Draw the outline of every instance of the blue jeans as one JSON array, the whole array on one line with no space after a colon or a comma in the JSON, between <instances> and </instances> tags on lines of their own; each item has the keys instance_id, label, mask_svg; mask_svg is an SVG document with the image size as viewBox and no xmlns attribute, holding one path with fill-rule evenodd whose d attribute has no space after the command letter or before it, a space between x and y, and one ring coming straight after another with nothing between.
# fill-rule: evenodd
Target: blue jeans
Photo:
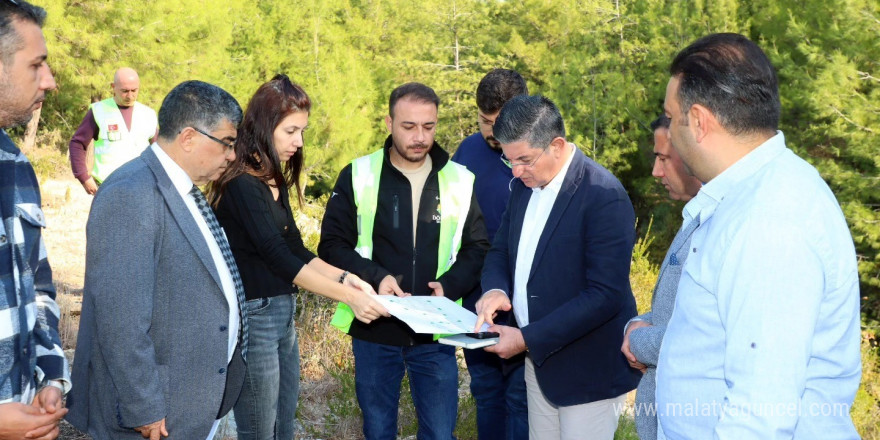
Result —
<instances>
[{"instance_id":1,"label":"blue jeans","mask_svg":"<svg viewBox=\"0 0 880 440\"><path fill-rule=\"evenodd\" d=\"M293 295L282 295L273 297L246 301L249 319L249 341L246 379L239 399L234 408L239 440L290 440L294 439L295 418L299 388L300 371L298 342L294 324L295 300Z\"/></svg>"},{"instance_id":2,"label":"blue jeans","mask_svg":"<svg viewBox=\"0 0 880 440\"><path fill-rule=\"evenodd\" d=\"M405 347L372 343L352 338L352 345L355 361L355 379L357 399L363 414L363 430L366 440L393 440L397 438L398 409L401 384L404 373L409 374L410 388L418 419L418 431L417 436L419 440L452 440L457 417L458 397L458 373L454 347L440 344L425 344Z\"/></svg>"},{"instance_id":3,"label":"blue jeans","mask_svg":"<svg viewBox=\"0 0 880 440\"><path fill-rule=\"evenodd\" d=\"M470 390L476 402L478 439L483 440L528 440L528 411L526 385L524 378L524 364L520 363L508 371L506 375L502 373L502 361L498 356L480 349L463 351L471 379Z\"/></svg>"}]
</instances>

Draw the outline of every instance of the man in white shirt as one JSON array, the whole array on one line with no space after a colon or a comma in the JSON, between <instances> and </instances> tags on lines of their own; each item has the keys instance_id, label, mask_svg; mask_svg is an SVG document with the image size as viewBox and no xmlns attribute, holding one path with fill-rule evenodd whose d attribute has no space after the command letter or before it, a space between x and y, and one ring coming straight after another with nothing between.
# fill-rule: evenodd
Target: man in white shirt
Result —
<instances>
[{"instance_id":1,"label":"man in white shirt","mask_svg":"<svg viewBox=\"0 0 880 440\"><path fill-rule=\"evenodd\" d=\"M512 168L515 179L511 184L511 196L492 247L485 260L482 276L483 296L477 304L478 330L483 321L491 323L497 310L512 310L516 321L488 329L501 335L498 344L486 349L505 358L527 351L525 377L527 388L530 439L613 439L624 395L636 387L641 374L630 366L619 349L623 339L622 328L637 310L628 279L635 233L633 208L622 185L612 174L582 153L574 144L565 141L565 129L559 109L549 99L539 96L518 96L507 102L496 119L493 131L504 153L502 160Z\"/></svg>"},{"instance_id":2,"label":"man in white shirt","mask_svg":"<svg viewBox=\"0 0 880 440\"><path fill-rule=\"evenodd\" d=\"M68 421L97 439L175 438L180 439L212 438L218 420L233 406L242 385L247 344L247 319L241 308L243 294L240 278L224 235L198 187L216 179L235 156L234 144L242 113L236 100L221 88L198 81L187 81L174 88L164 100L158 116L161 128L157 142L106 180L97 193L91 209L87 229L86 274L83 305L73 377L75 385L68 399Z\"/></svg>"}]
</instances>

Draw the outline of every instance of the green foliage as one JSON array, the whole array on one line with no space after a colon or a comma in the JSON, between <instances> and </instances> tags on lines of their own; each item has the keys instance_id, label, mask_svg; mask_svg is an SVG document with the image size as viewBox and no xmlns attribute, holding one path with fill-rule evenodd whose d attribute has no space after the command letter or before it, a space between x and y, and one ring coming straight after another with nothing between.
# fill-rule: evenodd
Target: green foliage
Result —
<instances>
[{"instance_id":1,"label":"green foliage","mask_svg":"<svg viewBox=\"0 0 880 440\"><path fill-rule=\"evenodd\" d=\"M636 302L639 314L647 312L651 307L651 302L653 295L654 287L659 273L659 269L658 265L652 262L649 255L649 252L654 239L651 233L651 229L653 224L653 216L648 224L644 235L638 239L633 249L630 276L630 283Z\"/></svg>"},{"instance_id":2,"label":"green foliage","mask_svg":"<svg viewBox=\"0 0 880 440\"><path fill-rule=\"evenodd\" d=\"M390 89L407 81L421 81L435 88L442 100L437 141L449 151L476 128L474 90L480 77L494 67L516 68L528 79L531 92L548 95L560 105L571 141L618 176L628 190L639 218L652 220L639 226L642 240L634 261L636 291L646 291L653 263L659 262L681 221L679 204L667 202L665 191L651 179L651 138L647 124L660 113L671 57L691 41L710 32L740 32L761 44L777 68L783 109L781 126L790 147L816 167L838 198L851 230L859 259L863 318L866 331L873 334L880 328L880 64L880 4L875 0L828 0L820 3L795 0L724 0L708 1L636 0L628 2L604 0L333 0L218 2L204 0L88 1L44 0L50 18L45 30L59 92L50 95L43 109L43 145L53 145L62 152L90 102L108 96L111 74L121 64L136 68L142 76L141 101L156 108L171 87L186 79L203 79L227 88L244 104L257 87L276 73L286 73L306 88L314 102L305 149L309 196L326 197L340 169L353 158L378 148L387 135L384 123ZM880 390L864 390L877 405Z\"/></svg>"},{"instance_id":3,"label":"green foliage","mask_svg":"<svg viewBox=\"0 0 880 440\"><path fill-rule=\"evenodd\" d=\"M862 344L862 379L860 387L856 395L851 415L863 439L868 440L880 440L880 427L877 423L880 418L880 350L877 339L865 333Z\"/></svg>"},{"instance_id":4,"label":"green foliage","mask_svg":"<svg viewBox=\"0 0 880 440\"><path fill-rule=\"evenodd\" d=\"M626 415L621 415L619 418L617 430L615 431L614 440L639 440L639 437L636 428L634 419Z\"/></svg>"}]
</instances>

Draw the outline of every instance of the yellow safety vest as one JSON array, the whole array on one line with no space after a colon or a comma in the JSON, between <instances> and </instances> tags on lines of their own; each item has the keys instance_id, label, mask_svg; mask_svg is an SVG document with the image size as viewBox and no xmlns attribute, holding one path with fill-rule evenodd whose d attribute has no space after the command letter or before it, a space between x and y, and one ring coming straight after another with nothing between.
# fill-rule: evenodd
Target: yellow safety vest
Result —
<instances>
[{"instance_id":1,"label":"yellow safety vest","mask_svg":"<svg viewBox=\"0 0 880 440\"><path fill-rule=\"evenodd\" d=\"M473 189L474 175L463 166L450 161L438 173L438 179L440 195L440 211L441 219L438 258L437 278L444 274L454 263L461 244L462 234L470 206ZM352 161L352 184L357 212L358 239L355 250L364 258L372 259L373 243L373 230L381 171L384 160L384 149ZM348 305L340 302L330 323L347 334L355 315ZM456 303L461 304L461 298Z\"/></svg>"},{"instance_id":2,"label":"yellow safety vest","mask_svg":"<svg viewBox=\"0 0 880 440\"><path fill-rule=\"evenodd\" d=\"M149 139L155 135L157 127L157 115L151 108L136 102L132 111L131 130L128 129L121 113L113 98L109 98L89 105L99 130L99 137L94 143L94 163L91 173L92 177L99 183L105 180L115 169L138 156L149 144Z\"/></svg>"}]
</instances>

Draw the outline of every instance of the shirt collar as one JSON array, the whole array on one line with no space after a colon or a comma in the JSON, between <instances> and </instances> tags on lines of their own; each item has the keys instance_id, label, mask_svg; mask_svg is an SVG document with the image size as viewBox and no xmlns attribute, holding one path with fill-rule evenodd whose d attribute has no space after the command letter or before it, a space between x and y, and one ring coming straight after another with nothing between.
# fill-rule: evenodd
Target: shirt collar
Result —
<instances>
[{"instance_id":1,"label":"shirt collar","mask_svg":"<svg viewBox=\"0 0 880 440\"><path fill-rule=\"evenodd\" d=\"M572 143L568 143L570 150L569 156L563 166L553 179L543 188L538 187L532 188L533 192L538 193L544 191L550 191L558 194L564 181L566 175L574 156L577 147Z\"/></svg>"},{"instance_id":2,"label":"shirt collar","mask_svg":"<svg viewBox=\"0 0 880 440\"><path fill-rule=\"evenodd\" d=\"M785 150L785 141L783 133L777 130L777 134L747 154L710 181L702 186L701 192L705 192L708 196L719 202L721 201L728 192L740 182L748 178L773 159Z\"/></svg>"},{"instance_id":3,"label":"shirt collar","mask_svg":"<svg viewBox=\"0 0 880 440\"><path fill-rule=\"evenodd\" d=\"M152 143L151 148L156 155L159 161L175 188L179 192L182 197L188 195L193 186L193 182L186 172L156 143Z\"/></svg>"},{"instance_id":4,"label":"shirt collar","mask_svg":"<svg viewBox=\"0 0 880 440\"><path fill-rule=\"evenodd\" d=\"M682 215L686 222L691 220L700 214L702 223L706 221L712 214L719 203L723 200L725 196L741 182L748 179L764 166L786 150L784 134L780 131L775 135L747 154L710 181L704 184L696 196L685 205Z\"/></svg>"}]
</instances>

